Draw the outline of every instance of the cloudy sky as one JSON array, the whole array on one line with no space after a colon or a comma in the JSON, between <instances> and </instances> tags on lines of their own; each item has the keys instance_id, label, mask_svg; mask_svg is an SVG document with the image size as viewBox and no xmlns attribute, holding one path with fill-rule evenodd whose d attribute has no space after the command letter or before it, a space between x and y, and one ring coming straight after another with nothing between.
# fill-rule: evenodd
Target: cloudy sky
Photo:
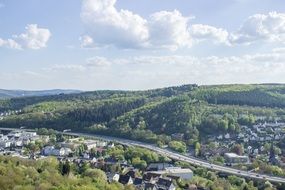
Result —
<instances>
[{"instance_id":1,"label":"cloudy sky","mask_svg":"<svg viewBox=\"0 0 285 190\"><path fill-rule=\"evenodd\" d=\"M0 88L13 89L52 89L56 88L90 90L105 89L145 89L192 83L203 84L249 83L285 83L285 0L145 0L47 0L43 1L35 0L0 0Z\"/></svg>"}]
</instances>

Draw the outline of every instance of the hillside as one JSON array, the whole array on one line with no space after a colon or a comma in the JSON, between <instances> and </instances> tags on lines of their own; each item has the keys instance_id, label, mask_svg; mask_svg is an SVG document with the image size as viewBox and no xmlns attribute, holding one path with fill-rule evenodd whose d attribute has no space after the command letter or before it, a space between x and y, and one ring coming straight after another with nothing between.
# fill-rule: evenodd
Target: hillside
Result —
<instances>
[{"instance_id":1,"label":"hillside","mask_svg":"<svg viewBox=\"0 0 285 190\"><path fill-rule=\"evenodd\" d=\"M172 133L185 133L185 141L194 141L201 137L201 134L216 133L234 133L239 131L239 125L244 124L252 124L256 118L266 118L267 120L284 119L285 113L285 85L277 84L264 84L262 85L223 85L207 86L187 85L143 91L99 91L45 96L13 98L0 101L0 113L5 114L0 121L0 127L19 127L24 126L30 128L38 128L42 127L58 129L58 130L69 129L76 131L105 134L153 142L158 142L167 143Z\"/></svg>"},{"instance_id":2,"label":"hillside","mask_svg":"<svg viewBox=\"0 0 285 190\"><path fill-rule=\"evenodd\" d=\"M12 90L0 89L0 99L9 98L23 97L34 96L45 96L52 95L65 94L78 93L81 91L77 90L62 90L58 89L50 90L34 91L20 90Z\"/></svg>"}]
</instances>

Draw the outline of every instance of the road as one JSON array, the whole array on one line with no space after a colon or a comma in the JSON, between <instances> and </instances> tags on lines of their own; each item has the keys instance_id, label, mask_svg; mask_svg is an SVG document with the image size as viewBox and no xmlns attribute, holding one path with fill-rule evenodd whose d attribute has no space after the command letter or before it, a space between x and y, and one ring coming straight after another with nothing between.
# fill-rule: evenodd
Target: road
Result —
<instances>
[{"instance_id":1,"label":"road","mask_svg":"<svg viewBox=\"0 0 285 190\"><path fill-rule=\"evenodd\" d=\"M272 182L283 183L285 183L285 178L271 176L269 175L260 174L248 171L239 170L228 167L212 164L206 161L195 158L196 157L186 156L170 150L160 148L154 145L141 142L119 138L112 137L99 135L93 135L84 133L64 132L58 132L60 133L68 135L83 137L88 138L95 138L100 139L106 141L110 141L125 145L132 146L136 146L148 149L156 152L162 155L166 156L175 160L182 161L195 165L213 170L226 173L244 177L248 178L264 180ZM20 130L18 129L0 128L0 130Z\"/></svg>"},{"instance_id":2,"label":"road","mask_svg":"<svg viewBox=\"0 0 285 190\"><path fill-rule=\"evenodd\" d=\"M81 133L76 133L68 132L64 134L84 137L89 138L94 138L101 139L107 141L111 141L119 143L124 145L128 145L136 146L148 149L156 152L162 155L166 156L175 160L183 161L191 164L206 168L217 171L235 175L244 177L248 178L264 180L274 182L281 183L285 183L285 178L277 177L251 172L239 170L228 167L212 164L206 161L198 159L194 157L187 156L165 149L160 148L154 145L149 144L136 141L118 138L106 136L97 135L93 135Z\"/></svg>"}]
</instances>

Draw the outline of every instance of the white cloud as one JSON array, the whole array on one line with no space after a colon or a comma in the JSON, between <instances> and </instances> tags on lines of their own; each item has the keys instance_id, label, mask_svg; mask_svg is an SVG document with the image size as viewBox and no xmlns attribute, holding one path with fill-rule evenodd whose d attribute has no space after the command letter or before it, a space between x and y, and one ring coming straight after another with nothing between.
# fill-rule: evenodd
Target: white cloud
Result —
<instances>
[{"instance_id":1,"label":"white cloud","mask_svg":"<svg viewBox=\"0 0 285 190\"><path fill-rule=\"evenodd\" d=\"M285 13L270 12L267 14L256 14L252 16L251 16L245 21L237 32L231 34L231 35L230 39L232 43L241 44L250 44L254 42L260 41L275 42L279 42L284 43L285 37Z\"/></svg>"},{"instance_id":2,"label":"white cloud","mask_svg":"<svg viewBox=\"0 0 285 190\"><path fill-rule=\"evenodd\" d=\"M194 39L199 41L210 40L214 42L214 43L218 43L229 44L228 39L229 34L228 33L225 29L213 27L213 26L206 25L200 24L195 24L191 26L190 31L191 35Z\"/></svg>"},{"instance_id":3,"label":"white cloud","mask_svg":"<svg viewBox=\"0 0 285 190\"><path fill-rule=\"evenodd\" d=\"M0 83L3 87L8 84L12 87L19 87L19 83L24 85L30 85L31 81L38 81L32 84L34 88L42 88L43 85L46 88L76 88L88 90L101 89L145 89L192 83L204 84L239 83L270 83L274 82L285 83L285 56L284 52L274 50L270 52L237 56L220 57L216 56L202 57L177 55L163 56L140 56L124 58L116 58L94 57L87 60L82 64L75 64L55 65L48 68L27 72L24 74L20 71L10 76L6 73L0 71Z\"/></svg>"},{"instance_id":4,"label":"white cloud","mask_svg":"<svg viewBox=\"0 0 285 190\"><path fill-rule=\"evenodd\" d=\"M102 46L114 46L125 49L140 48L166 48L172 50L185 47L189 48L194 44L200 43L204 41L208 41L217 44L222 44L230 46L241 44L249 45L255 42L260 41L264 43L276 43L274 42L284 43L285 39L285 13L270 12L267 14L256 14L248 17L236 32L230 32L225 29L203 24L190 24L191 17L183 16L178 10L170 11L161 11L153 13L147 19L128 10L118 10L115 6L117 0L83 0L81 15L82 20L85 24L86 28L86 35L81 38L81 43L83 47Z\"/></svg>"},{"instance_id":5,"label":"white cloud","mask_svg":"<svg viewBox=\"0 0 285 190\"><path fill-rule=\"evenodd\" d=\"M94 41L91 37L87 35L84 35L79 38L79 39L81 43L81 46L84 47L93 47L94 45Z\"/></svg>"},{"instance_id":6,"label":"white cloud","mask_svg":"<svg viewBox=\"0 0 285 190\"><path fill-rule=\"evenodd\" d=\"M86 70L85 66L81 65L72 64L68 64L62 65L57 64L55 65L54 65L48 68L43 68L44 71L51 72L67 71L79 72L77 71L80 71L81 72Z\"/></svg>"},{"instance_id":7,"label":"white cloud","mask_svg":"<svg viewBox=\"0 0 285 190\"><path fill-rule=\"evenodd\" d=\"M285 47L278 47L280 48L275 48L274 47L273 52L278 53L285 53Z\"/></svg>"},{"instance_id":8,"label":"white cloud","mask_svg":"<svg viewBox=\"0 0 285 190\"><path fill-rule=\"evenodd\" d=\"M23 33L19 35L14 35L15 40L24 48L33 49L40 49L46 47L47 43L51 36L51 32L47 29L43 28L39 28L36 24L31 24L27 25L25 29L26 29L25 33Z\"/></svg>"},{"instance_id":9,"label":"white cloud","mask_svg":"<svg viewBox=\"0 0 285 190\"><path fill-rule=\"evenodd\" d=\"M82 48L83 47L114 46L125 49L140 48L166 48L171 50L175 50L181 47L191 47L194 39L196 42L207 40L213 41L215 43L227 43L227 38L228 34L226 30L206 25L192 25L188 22L194 17L187 17L182 15L178 10L170 11L161 11L151 14L148 19L146 19L128 10L117 10L115 6L117 0L83 0L81 14L81 18L86 27L86 34L80 38Z\"/></svg>"},{"instance_id":10,"label":"white cloud","mask_svg":"<svg viewBox=\"0 0 285 190\"><path fill-rule=\"evenodd\" d=\"M84 0L82 6L81 16L82 20L85 24L88 30L88 33L93 39L96 43L105 45L105 44L118 46L126 48L144 46L144 44L148 38L148 34L147 21L138 15L131 12L131 11L120 9L122 10L117 10L115 7L116 0Z\"/></svg>"},{"instance_id":11,"label":"white cloud","mask_svg":"<svg viewBox=\"0 0 285 190\"><path fill-rule=\"evenodd\" d=\"M103 67L110 66L112 64L108 59L104 57L100 57L96 56L96 57L89 58L86 60L88 68L89 67Z\"/></svg>"},{"instance_id":12,"label":"white cloud","mask_svg":"<svg viewBox=\"0 0 285 190\"><path fill-rule=\"evenodd\" d=\"M13 49L21 49L21 45L19 44L15 41L11 39L4 40L0 38L0 47L5 47Z\"/></svg>"},{"instance_id":13,"label":"white cloud","mask_svg":"<svg viewBox=\"0 0 285 190\"><path fill-rule=\"evenodd\" d=\"M29 24L31 25L27 25L25 29L26 29L25 33L23 33L19 35L13 35L13 39L9 39L5 40L0 38L0 47L6 47L14 49L40 49L46 47L48 41L51 36L51 32L47 29L43 28L39 28L36 24Z\"/></svg>"},{"instance_id":14,"label":"white cloud","mask_svg":"<svg viewBox=\"0 0 285 190\"><path fill-rule=\"evenodd\" d=\"M184 17L179 11L175 10L173 12L165 11L158 12L151 15L150 18L149 24L150 38L150 42L153 46L164 47L175 50L179 47L191 47L192 43L192 40L190 34L188 30L188 23L190 19L189 17Z\"/></svg>"}]
</instances>

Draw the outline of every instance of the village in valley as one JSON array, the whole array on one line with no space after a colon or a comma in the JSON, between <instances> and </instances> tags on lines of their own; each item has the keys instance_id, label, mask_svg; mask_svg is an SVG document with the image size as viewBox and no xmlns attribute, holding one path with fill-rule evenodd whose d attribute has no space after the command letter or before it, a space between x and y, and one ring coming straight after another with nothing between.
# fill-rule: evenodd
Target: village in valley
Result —
<instances>
[{"instance_id":1,"label":"village in valley","mask_svg":"<svg viewBox=\"0 0 285 190\"><path fill-rule=\"evenodd\" d=\"M77 137L60 134L56 134L53 130L41 129L34 131L30 131L23 129L12 131L3 131L0 135L0 155L22 158L23 159L32 159L37 160L44 159L48 157L56 157L64 169L68 166L68 167L72 164L76 165L79 169L94 168L103 170L107 177L108 183L117 182L126 185L131 185L138 189L155 189L176 190L176 182L180 180L190 180L193 176L192 170L188 168L182 168L171 164L171 160L164 158L163 162L159 162L156 160L152 163L142 162L143 166L139 165L135 166L130 163L130 161L118 156L119 155L113 153L117 151L117 146L121 150L123 146L110 142L94 139L85 139L81 137ZM64 170L63 168L64 172L69 172Z\"/></svg>"},{"instance_id":2,"label":"village in valley","mask_svg":"<svg viewBox=\"0 0 285 190\"><path fill-rule=\"evenodd\" d=\"M126 185L132 185L139 189L174 189L178 180L190 180L193 176L193 171L188 168L178 166L171 160L167 158L160 159L155 159L154 162L139 160L139 163L133 165L134 159L127 159L123 156L118 154L118 147L121 152L123 146L115 143L96 139L85 139L81 137L66 135L63 133L57 133L51 129L38 129L34 131L21 129L13 131L3 131L0 135L0 155L5 155L27 159L43 159L50 156L56 157L61 164L75 164L79 167L85 167L88 163L88 167L101 169L105 172L109 182L117 182ZM240 134L231 134L209 135L206 142L201 143L200 151L198 155L194 155L192 148L190 146L185 154L201 158L215 164L246 170L250 170L265 173L269 171L261 171L253 164L259 160L267 164L284 167L284 157L283 152L285 152L280 145L285 134L285 123L264 123L256 124L251 127L241 126ZM183 138L183 134L173 134L172 137L175 141Z\"/></svg>"}]
</instances>

